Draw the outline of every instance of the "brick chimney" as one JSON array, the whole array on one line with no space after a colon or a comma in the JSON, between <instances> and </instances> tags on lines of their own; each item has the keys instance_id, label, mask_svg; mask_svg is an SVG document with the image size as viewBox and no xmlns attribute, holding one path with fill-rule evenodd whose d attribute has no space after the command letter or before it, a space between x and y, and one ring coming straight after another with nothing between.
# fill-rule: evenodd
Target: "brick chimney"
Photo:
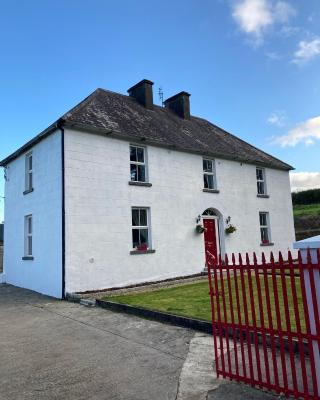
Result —
<instances>
[{"instance_id":1,"label":"brick chimney","mask_svg":"<svg viewBox=\"0 0 320 400\"><path fill-rule=\"evenodd\" d=\"M128 91L129 96L134 98L142 105L148 109L152 109L153 107L153 93L152 88L153 82L149 81L151 80L144 79L140 81L140 82L128 89L127 93Z\"/></svg>"},{"instance_id":2,"label":"brick chimney","mask_svg":"<svg viewBox=\"0 0 320 400\"><path fill-rule=\"evenodd\" d=\"M190 119L190 99L189 101L190 94L186 92L182 91L166 100L164 102L165 107L173 111L182 118L185 119Z\"/></svg>"}]
</instances>

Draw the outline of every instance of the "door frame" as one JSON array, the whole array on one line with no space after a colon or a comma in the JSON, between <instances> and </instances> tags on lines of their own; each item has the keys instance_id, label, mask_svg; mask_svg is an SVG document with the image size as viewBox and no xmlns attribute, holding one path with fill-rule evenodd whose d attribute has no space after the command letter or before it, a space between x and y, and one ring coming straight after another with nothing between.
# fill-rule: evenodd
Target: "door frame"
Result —
<instances>
[{"instance_id":1,"label":"door frame","mask_svg":"<svg viewBox=\"0 0 320 400\"><path fill-rule=\"evenodd\" d=\"M217 252L218 258L220 254L221 256L221 251L220 236L219 219L219 217L217 216L203 216L202 221L207 220L214 220L216 221L215 226L215 232L216 242Z\"/></svg>"},{"instance_id":2,"label":"door frame","mask_svg":"<svg viewBox=\"0 0 320 400\"><path fill-rule=\"evenodd\" d=\"M216 233L218 240L218 249L222 259L224 259L226 253L225 250L225 242L224 229L225 229L223 216L220 211L212 207L209 207L205 209L201 215L201 221L203 222L204 219L216 219L217 223L216 224ZM203 213L208 210L212 210L216 215L203 215Z\"/></svg>"}]
</instances>

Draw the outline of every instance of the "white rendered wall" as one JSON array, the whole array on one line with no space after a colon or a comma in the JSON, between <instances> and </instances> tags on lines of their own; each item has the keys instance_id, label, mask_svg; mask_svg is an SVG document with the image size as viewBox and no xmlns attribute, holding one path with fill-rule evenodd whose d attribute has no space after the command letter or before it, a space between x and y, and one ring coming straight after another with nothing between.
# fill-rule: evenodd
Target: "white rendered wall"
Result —
<instances>
[{"instance_id":1,"label":"white rendered wall","mask_svg":"<svg viewBox=\"0 0 320 400\"><path fill-rule=\"evenodd\" d=\"M61 132L57 131L36 145L32 148L33 158L33 192L23 195L25 188L25 154L19 157L8 165L7 174L8 179L5 185L5 226L4 271L6 275L6 282L18 286L34 290L38 292L60 298L62 293L61 254L61 201L62 197L61 186ZM34 260L22 260L24 253L24 216L33 214L33 252Z\"/></svg>"},{"instance_id":2,"label":"white rendered wall","mask_svg":"<svg viewBox=\"0 0 320 400\"><path fill-rule=\"evenodd\" d=\"M94 290L197 273L204 269L204 236L195 233L196 217L211 206L221 212L224 220L229 215L238 231L225 239L225 248L228 253L237 252L285 251L292 248L294 233L292 207L288 172L270 169L266 170L269 199L257 198L255 166L224 160L216 160L216 166L219 194L203 193L202 156L195 155L148 146L149 177L152 187L129 186L129 142L103 136L67 130L65 134L66 200L66 292ZM129 255L132 249L131 210L132 206L151 207L151 219L152 247L157 251L153 254ZM260 247L259 211L270 212L272 247Z\"/></svg>"}]
</instances>

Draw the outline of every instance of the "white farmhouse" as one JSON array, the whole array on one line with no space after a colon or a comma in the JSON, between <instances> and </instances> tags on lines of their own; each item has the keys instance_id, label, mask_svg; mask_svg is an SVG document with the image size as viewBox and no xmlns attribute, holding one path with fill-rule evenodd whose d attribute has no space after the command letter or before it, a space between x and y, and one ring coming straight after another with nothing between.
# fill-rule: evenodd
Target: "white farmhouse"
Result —
<instances>
[{"instance_id":1,"label":"white farmhouse","mask_svg":"<svg viewBox=\"0 0 320 400\"><path fill-rule=\"evenodd\" d=\"M68 292L80 292L118 287L200 273L205 267L205 249L214 255L237 252L287 251L295 240L289 178L290 166L243 141L206 120L190 115L189 94L182 92L166 100L163 108L153 104L152 82L144 80L128 90L129 96L98 89L53 124L0 163L5 169L5 227L4 274L8 283L60 298Z\"/></svg>"}]
</instances>

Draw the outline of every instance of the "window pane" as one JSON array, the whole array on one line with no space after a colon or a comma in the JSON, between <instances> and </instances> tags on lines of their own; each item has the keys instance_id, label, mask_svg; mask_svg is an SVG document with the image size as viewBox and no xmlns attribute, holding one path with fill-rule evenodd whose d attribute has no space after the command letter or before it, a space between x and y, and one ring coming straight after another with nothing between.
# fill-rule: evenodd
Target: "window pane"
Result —
<instances>
[{"instance_id":1,"label":"window pane","mask_svg":"<svg viewBox=\"0 0 320 400\"><path fill-rule=\"evenodd\" d=\"M138 178L137 180L141 182L145 182L146 181L145 172L145 165L139 165L137 166L138 170Z\"/></svg>"},{"instance_id":2,"label":"window pane","mask_svg":"<svg viewBox=\"0 0 320 400\"><path fill-rule=\"evenodd\" d=\"M27 241L27 255L32 255L32 236L28 236Z\"/></svg>"},{"instance_id":3,"label":"window pane","mask_svg":"<svg viewBox=\"0 0 320 400\"><path fill-rule=\"evenodd\" d=\"M213 175L210 175L204 174L204 188L213 189L214 189L214 182Z\"/></svg>"},{"instance_id":4,"label":"window pane","mask_svg":"<svg viewBox=\"0 0 320 400\"><path fill-rule=\"evenodd\" d=\"M27 219L27 231L30 235L32 232L32 219L33 218L29 217Z\"/></svg>"},{"instance_id":5,"label":"window pane","mask_svg":"<svg viewBox=\"0 0 320 400\"><path fill-rule=\"evenodd\" d=\"M260 226L267 226L267 218L266 213L260 213Z\"/></svg>"},{"instance_id":6,"label":"window pane","mask_svg":"<svg viewBox=\"0 0 320 400\"><path fill-rule=\"evenodd\" d=\"M32 189L33 183L33 181L32 183L33 179L32 172L28 174L28 189Z\"/></svg>"},{"instance_id":7,"label":"window pane","mask_svg":"<svg viewBox=\"0 0 320 400\"><path fill-rule=\"evenodd\" d=\"M208 188L208 181L207 177L208 177L205 173L204 176L204 188Z\"/></svg>"},{"instance_id":8,"label":"window pane","mask_svg":"<svg viewBox=\"0 0 320 400\"><path fill-rule=\"evenodd\" d=\"M136 248L139 244L139 229L132 229L132 236L133 248Z\"/></svg>"},{"instance_id":9,"label":"window pane","mask_svg":"<svg viewBox=\"0 0 320 400\"><path fill-rule=\"evenodd\" d=\"M268 232L268 228L260 228L261 234L261 242L264 243L268 243L269 241Z\"/></svg>"},{"instance_id":10,"label":"window pane","mask_svg":"<svg viewBox=\"0 0 320 400\"><path fill-rule=\"evenodd\" d=\"M139 209L132 209L132 226L139 226Z\"/></svg>"},{"instance_id":11,"label":"window pane","mask_svg":"<svg viewBox=\"0 0 320 400\"><path fill-rule=\"evenodd\" d=\"M207 161L205 160L203 160L203 171L207 171Z\"/></svg>"},{"instance_id":12,"label":"window pane","mask_svg":"<svg viewBox=\"0 0 320 400\"><path fill-rule=\"evenodd\" d=\"M144 163L144 148L139 148L138 146L137 151L137 161L140 162Z\"/></svg>"},{"instance_id":13,"label":"window pane","mask_svg":"<svg viewBox=\"0 0 320 400\"><path fill-rule=\"evenodd\" d=\"M135 164L131 164L130 167L131 181L137 181L138 179L137 165Z\"/></svg>"},{"instance_id":14,"label":"window pane","mask_svg":"<svg viewBox=\"0 0 320 400\"><path fill-rule=\"evenodd\" d=\"M148 246L148 229L140 229L140 244L147 244Z\"/></svg>"},{"instance_id":15,"label":"window pane","mask_svg":"<svg viewBox=\"0 0 320 400\"><path fill-rule=\"evenodd\" d=\"M147 226L147 210L145 209L140 209L140 226Z\"/></svg>"},{"instance_id":16,"label":"window pane","mask_svg":"<svg viewBox=\"0 0 320 400\"><path fill-rule=\"evenodd\" d=\"M261 213L260 216L260 226L268 226L268 222L267 213Z\"/></svg>"},{"instance_id":17,"label":"window pane","mask_svg":"<svg viewBox=\"0 0 320 400\"><path fill-rule=\"evenodd\" d=\"M137 161L136 147L132 146L130 146L130 161Z\"/></svg>"},{"instance_id":18,"label":"window pane","mask_svg":"<svg viewBox=\"0 0 320 400\"><path fill-rule=\"evenodd\" d=\"M32 156L31 154L28 158L28 162L29 170L32 170Z\"/></svg>"},{"instance_id":19,"label":"window pane","mask_svg":"<svg viewBox=\"0 0 320 400\"><path fill-rule=\"evenodd\" d=\"M209 160L203 160L203 171L206 172L213 172L213 161Z\"/></svg>"},{"instance_id":20,"label":"window pane","mask_svg":"<svg viewBox=\"0 0 320 400\"><path fill-rule=\"evenodd\" d=\"M263 180L263 170L261 169L256 169L256 174L257 180Z\"/></svg>"},{"instance_id":21,"label":"window pane","mask_svg":"<svg viewBox=\"0 0 320 400\"><path fill-rule=\"evenodd\" d=\"M265 194L264 186L264 182L257 182L257 190L258 194Z\"/></svg>"}]
</instances>

